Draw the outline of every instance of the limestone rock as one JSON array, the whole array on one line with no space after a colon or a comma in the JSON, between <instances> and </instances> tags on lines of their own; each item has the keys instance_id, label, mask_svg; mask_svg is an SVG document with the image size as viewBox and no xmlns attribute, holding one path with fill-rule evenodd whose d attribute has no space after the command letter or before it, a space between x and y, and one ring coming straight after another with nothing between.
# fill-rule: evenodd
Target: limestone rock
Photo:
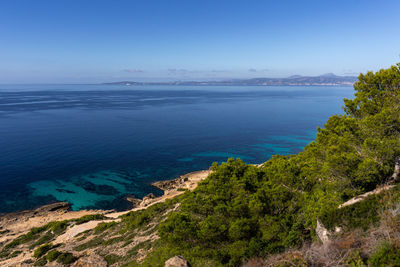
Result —
<instances>
[{"instance_id":1,"label":"limestone rock","mask_svg":"<svg viewBox=\"0 0 400 267\"><path fill-rule=\"evenodd\" d=\"M36 209L35 210L36 213L50 212L58 210L62 210L64 211L69 209L70 207L69 203L67 202L58 202L54 203L42 206Z\"/></svg>"},{"instance_id":2,"label":"limestone rock","mask_svg":"<svg viewBox=\"0 0 400 267\"><path fill-rule=\"evenodd\" d=\"M175 256L169 259L165 262L165 267L190 267L190 265L186 259L182 256Z\"/></svg>"},{"instance_id":3,"label":"limestone rock","mask_svg":"<svg viewBox=\"0 0 400 267\"><path fill-rule=\"evenodd\" d=\"M108 264L105 260L105 259L98 255L94 253L91 253L91 254L79 258L75 263L70 266L75 267L94 267L92 266L101 267L107 267L108 265Z\"/></svg>"},{"instance_id":4,"label":"limestone rock","mask_svg":"<svg viewBox=\"0 0 400 267\"><path fill-rule=\"evenodd\" d=\"M316 232L318 236L324 245L330 241L329 236L330 233L329 232L319 220L317 220L317 223Z\"/></svg>"},{"instance_id":5,"label":"limestone rock","mask_svg":"<svg viewBox=\"0 0 400 267\"><path fill-rule=\"evenodd\" d=\"M127 195L126 200L132 203L133 204L133 208L138 207L141 205L139 204L143 201L140 199L136 198L136 196L128 196Z\"/></svg>"},{"instance_id":6,"label":"limestone rock","mask_svg":"<svg viewBox=\"0 0 400 267\"><path fill-rule=\"evenodd\" d=\"M63 267L66 265L57 262L55 261L51 262L49 262L44 266L49 267ZM33 265L29 265L27 266L31 266Z\"/></svg>"},{"instance_id":7,"label":"limestone rock","mask_svg":"<svg viewBox=\"0 0 400 267\"><path fill-rule=\"evenodd\" d=\"M152 193L150 193L148 194L147 195L142 198L144 199L153 199L157 197Z\"/></svg>"},{"instance_id":8,"label":"limestone rock","mask_svg":"<svg viewBox=\"0 0 400 267\"><path fill-rule=\"evenodd\" d=\"M397 181L398 178L400 174L400 157L398 158L397 158L395 162L395 166L393 174L391 177L391 178L393 181Z\"/></svg>"}]
</instances>

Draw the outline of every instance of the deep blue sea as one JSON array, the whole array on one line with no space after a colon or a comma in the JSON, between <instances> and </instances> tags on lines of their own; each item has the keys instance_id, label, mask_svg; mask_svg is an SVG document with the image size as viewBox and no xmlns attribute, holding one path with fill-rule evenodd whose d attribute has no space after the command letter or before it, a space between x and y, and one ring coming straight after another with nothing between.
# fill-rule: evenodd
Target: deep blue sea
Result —
<instances>
[{"instance_id":1,"label":"deep blue sea","mask_svg":"<svg viewBox=\"0 0 400 267\"><path fill-rule=\"evenodd\" d=\"M151 192L160 195L161 191L149 185L154 181L173 178L191 171L206 169L214 162L224 162L230 157L240 158L249 163L260 163L266 161L274 154L286 154L297 153L315 137L317 126L323 126L330 115L342 113L342 98L353 98L353 89L349 87L324 87L312 86L306 87L176 86L121 86L99 85L0 85L0 204L0 213L29 209L55 201L68 201L74 210L91 208L114 209L122 210L131 207L124 197L131 195L142 197Z\"/></svg>"}]
</instances>

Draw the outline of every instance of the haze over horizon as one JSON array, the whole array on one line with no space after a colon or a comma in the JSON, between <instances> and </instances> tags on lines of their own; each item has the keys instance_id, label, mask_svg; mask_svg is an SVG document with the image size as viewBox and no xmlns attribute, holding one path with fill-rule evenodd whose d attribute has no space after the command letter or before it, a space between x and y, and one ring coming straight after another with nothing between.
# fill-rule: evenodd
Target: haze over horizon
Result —
<instances>
[{"instance_id":1,"label":"haze over horizon","mask_svg":"<svg viewBox=\"0 0 400 267\"><path fill-rule=\"evenodd\" d=\"M348 76L355 76L362 72L384 68L399 60L400 34L398 27L400 20L398 13L400 2L394 0L382 2L374 1L333 1L329 2L313 1L302 2L296 1L157 1L120 1L112 4L108 1L22 1L1 1L0 9L0 83L96 83L122 80L145 81L204 80L239 79L261 77L287 77L292 75L315 76L327 73Z\"/></svg>"}]
</instances>

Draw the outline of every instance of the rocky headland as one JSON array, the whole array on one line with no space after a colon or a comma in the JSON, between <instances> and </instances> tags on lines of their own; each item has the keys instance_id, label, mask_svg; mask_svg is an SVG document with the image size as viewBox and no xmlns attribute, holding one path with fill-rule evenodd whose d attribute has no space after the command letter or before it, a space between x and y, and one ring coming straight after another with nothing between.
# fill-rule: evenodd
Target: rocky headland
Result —
<instances>
[{"instance_id":1,"label":"rocky headland","mask_svg":"<svg viewBox=\"0 0 400 267\"><path fill-rule=\"evenodd\" d=\"M95 259L101 257L89 249L84 249L77 252L73 250L73 247L80 243L78 237L82 238L82 235L102 224L109 224L116 223L121 221L120 217L133 211L138 211L143 210L157 203L163 202L167 200L183 194L186 190L194 190L199 182L206 178L211 172L211 170L203 170L185 174L175 179L156 182L152 185L164 191L164 194L160 197L150 194L140 199L128 195L127 200L133 204L133 208L130 210L119 212L112 210L92 210L70 211L70 205L66 202L62 202L54 203L40 207L36 209L5 214L0 216L0 248L3 254L0 260L0 266L32 266L35 261L34 252L36 247L33 245L16 244L17 249L13 252L18 255L6 255L10 250L10 244L23 237L31 235L33 228L38 229L45 228L55 222L66 222L65 228L57 235L55 230L50 230L48 235L50 240L55 247L73 255L78 260L74 261L74 266L95 266L88 263L95 261L103 264L100 266L107 266L106 261L100 261ZM142 233L132 239L133 244L138 244L142 241L153 240L158 238L155 233ZM114 248L116 255L120 252L125 249ZM59 264L52 262L51 266L64 266L63 264Z\"/></svg>"}]
</instances>

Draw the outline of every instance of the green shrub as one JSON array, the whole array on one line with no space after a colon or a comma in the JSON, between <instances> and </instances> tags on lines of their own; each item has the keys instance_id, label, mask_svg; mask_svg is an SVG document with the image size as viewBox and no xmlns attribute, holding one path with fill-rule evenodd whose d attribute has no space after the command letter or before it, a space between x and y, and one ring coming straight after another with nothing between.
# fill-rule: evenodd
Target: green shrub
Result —
<instances>
[{"instance_id":1,"label":"green shrub","mask_svg":"<svg viewBox=\"0 0 400 267\"><path fill-rule=\"evenodd\" d=\"M380 200L382 197L382 195L370 195L367 199L346 207L339 209L335 208L328 210L323 211L321 217L320 216L321 221L327 228L332 229L336 226L344 226L348 229L362 228L365 230L372 226L380 220L379 213L378 213L381 205Z\"/></svg>"},{"instance_id":2,"label":"green shrub","mask_svg":"<svg viewBox=\"0 0 400 267\"><path fill-rule=\"evenodd\" d=\"M49 231L47 232L35 242L31 245L30 246L29 248L32 249L36 247L45 243L47 243L53 239L54 238L54 234L51 233L51 231Z\"/></svg>"},{"instance_id":3,"label":"green shrub","mask_svg":"<svg viewBox=\"0 0 400 267\"><path fill-rule=\"evenodd\" d=\"M22 253L23 252L18 250L13 252L8 256L11 258L15 257Z\"/></svg>"},{"instance_id":4,"label":"green shrub","mask_svg":"<svg viewBox=\"0 0 400 267\"><path fill-rule=\"evenodd\" d=\"M47 232L44 236L40 237L44 231L49 230L58 235L65 231L66 228L68 224L68 221L62 221L60 222L51 222L43 226L39 227L32 228L28 233L20 236L15 239L6 245L3 250L7 250L32 241L42 237L41 238L32 248L36 246L44 243L50 241L53 237L50 232Z\"/></svg>"},{"instance_id":5,"label":"green shrub","mask_svg":"<svg viewBox=\"0 0 400 267\"><path fill-rule=\"evenodd\" d=\"M104 241L104 240L101 236L92 239L85 243L81 244L74 248L76 251L80 251L84 250L88 248L95 247L101 245Z\"/></svg>"},{"instance_id":6,"label":"green shrub","mask_svg":"<svg viewBox=\"0 0 400 267\"><path fill-rule=\"evenodd\" d=\"M59 235L63 233L66 229L68 225L68 221L57 221L55 222L50 222L47 226L47 228L53 232L54 234Z\"/></svg>"},{"instance_id":7,"label":"green shrub","mask_svg":"<svg viewBox=\"0 0 400 267\"><path fill-rule=\"evenodd\" d=\"M360 251L361 250L353 250L355 251L350 251L349 255L346 257L345 262L348 265L346 266L357 267L362 267L366 266L364 257L362 255Z\"/></svg>"},{"instance_id":8,"label":"green shrub","mask_svg":"<svg viewBox=\"0 0 400 267\"><path fill-rule=\"evenodd\" d=\"M94 220L101 220L106 219L108 218L101 214L94 214L90 215L86 215L79 218L72 220L76 222L76 224L81 224Z\"/></svg>"},{"instance_id":9,"label":"green shrub","mask_svg":"<svg viewBox=\"0 0 400 267\"><path fill-rule=\"evenodd\" d=\"M48 252L46 256L46 259L50 262L52 262L58 258L62 253L57 250L52 250Z\"/></svg>"},{"instance_id":10,"label":"green shrub","mask_svg":"<svg viewBox=\"0 0 400 267\"><path fill-rule=\"evenodd\" d=\"M116 222L101 222L103 223L99 223L94 229L94 233L97 234L104 232L106 230L111 228L117 224Z\"/></svg>"},{"instance_id":11,"label":"green shrub","mask_svg":"<svg viewBox=\"0 0 400 267\"><path fill-rule=\"evenodd\" d=\"M46 258L41 258L37 260L34 264L34 266L44 266L48 263L47 262Z\"/></svg>"},{"instance_id":12,"label":"green shrub","mask_svg":"<svg viewBox=\"0 0 400 267\"><path fill-rule=\"evenodd\" d=\"M170 199L164 202L155 204L143 210L133 211L121 216L122 223L126 225L125 229L122 230L121 233L128 231L131 231L140 227L147 226L150 221L159 221L161 216L167 211L165 210L172 208L174 204L178 202L178 198Z\"/></svg>"},{"instance_id":13,"label":"green shrub","mask_svg":"<svg viewBox=\"0 0 400 267\"><path fill-rule=\"evenodd\" d=\"M77 259L72 253L68 253L69 252L65 253L61 253L57 258L57 262L63 264L70 264L76 261Z\"/></svg>"},{"instance_id":14,"label":"green shrub","mask_svg":"<svg viewBox=\"0 0 400 267\"><path fill-rule=\"evenodd\" d=\"M384 243L371 255L368 261L369 265L374 266L400 266L400 248L397 247L392 244L388 243Z\"/></svg>"},{"instance_id":15,"label":"green shrub","mask_svg":"<svg viewBox=\"0 0 400 267\"><path fill-rule=\"evenodd\" d=\"M117 262L120 258L118 255L112 254L108 254L110 255L107 255L104 257L108 264L111 265Z\"/></svg>"},{"instance_id":16,"label":"green shrub","mask_svg":"<svg viewBox=\"0 0 400 267\"><path fill-rule=\"evenodd\" d=\"M49 244L45 244L39 247L35 250L34 249L34 254L32 255L36 258L39 258L44 255L51 249L54 247L50 242Z\"/></svg>"},{"instance_id":17,"label":"green shrub","mask_svg":"<svg viewBox=\"0 0 400 267\"><path fill-rule=\"evenodd\" d=\"M47 229L47 226L41 226L43 227L33 228L26 234L20 236L15 239L9 243L4 247L5 250L13 248L18 246L18 245L26 243L36 239L39 238L40 234Z\"/></svg>"},{"instance_id":18,"label":"green shrub","mask_svg":"<svg viewBox=\"0 0 400 267\"><path fill-rule=\"evenodd\" d=\"M11 251L7 249L3 249L0 253L0 258L7 258L11 253Z\"/></svg>"}]
</instances>

